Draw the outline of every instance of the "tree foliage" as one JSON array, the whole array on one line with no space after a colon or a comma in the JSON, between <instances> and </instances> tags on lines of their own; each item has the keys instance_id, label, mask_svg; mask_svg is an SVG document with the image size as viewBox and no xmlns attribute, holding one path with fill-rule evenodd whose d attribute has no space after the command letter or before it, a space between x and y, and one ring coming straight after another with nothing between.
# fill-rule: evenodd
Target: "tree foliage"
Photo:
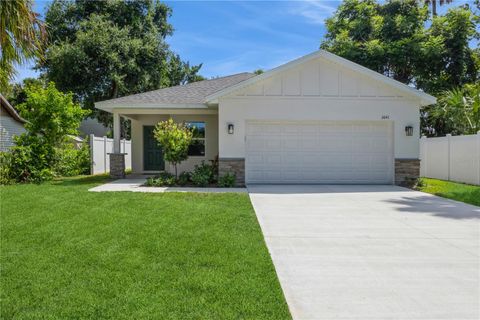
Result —
<instances>
[{"instance_id":1,"label":"tree foliage","mask_svg":"<svg viewBox=\"0 0 480 320\"><path fill-rule=\"evenodd\" d=\"M430 116L432 122L438 122L437 126L443 126L445 131L454 135L463 134L475 134L480 131L480 83L468 84L462 87L456 88L445 92L439 99L437 108L433 109Z\"/></svg>"},{"instance_id":2,"label":"tree foliage","mask_svg":"<svg viewBox=\"0 0 480 320\"><path fill-rule=\"evenodd\" d=\"M26 88L34 86L46 86L44 79L40 78L26 78L20 83L14 83L9 85L4 95L12 106L16 107L18 105L25 102L27 98Z\"/></svg>"},{"instance_id":3,"label":"tree foliage","mask_svg":"<svg viewBox=\"0 0 480 320\"><path fill-rule=\"evenodd\" d=\"M8 0L6 1L0 1L0 91L5 92L9 82L15 74L14 64L21 64L29 60L43 57L44 42L46 39L46 35L44 23L39 19L39 15L32 10L32 1L28 0Z\"/></svg>"},{"instance_id":4,"label":"tree foliage","mask_svg":"<svg viewBox=\"0 0 480 320\"><path fill-rule=\"evenodd\" d=\"M154 133L155 138L162 147L164 159L174 165L175 169L175 176L177 179L177 165L188 158L188 149L192 141L193 133L190 128L180 123L176 123L171 119L164 121L158 123L155 128Z\"/></svg>"},{"instance_id":5,"label":"tree foliage","mask_svg":"<svg viewBox=\"0 0 480 320\"><path fill-rule=\"evenodd\" d=\"M35 85L25 87L26 97L25 102L17 105L20 115L27 120L25 127L27 131L16 138L16 145L11 149L10 172L12 179L22 182L39 182L49 178L54 174L54 170L57 160L57 148L64 143L67 135L75 135L82 120L89 112L82 109L79 104L73 102L72 94L65 94L58 91L53 83L49 83L46 87Z\"/></svg>"},{"instance_id":6,"label":"tree foliage","mask_svg":"<svg viewBox=\"0 0 480 320\"><path fill-rule=\"evenodd\" d=\"M380 73L385 74L405 83L411 82L413 78L413 73L421 49L420 45L423 34L423 26L428 14L427 9L419 6L415 0L405 1L391 1L384 4L380 4L373 0L362 1L358 0L346 0L339 7L336 13L326 21L327 32L325 41L321 44L322 48L365 66Z\"/></svg>"},{"instance_id":7,"label":"tree foliage","mask_svg":"<svg viewBox=\"0 0 480 320\"><path fill-rule=\"evenodd\" d=\"M153 0L128 1L122 0L90 1L77 0L73 2L64 0L56 0L49 7L46 13L46 21L50 28L49 36L52 45L47 49L45 61L38 66L46 78L56 82L60 90L73 92L76 100L81 102L87 108L93 108L94 102L179 84L195 81L200 77L196 75L202 65L192 66L170 50L165 41L165 37L172 34L173 29L167 20L172 10L164 4Z\"/></svg>"},{"instance_id":8,"label":"tree foliage","mask_svg":"<svg viewBox=\"0 0 480 320\"><path fill-rule=\"evenodd\" d=\"M478 11L467 5L450 8L445 15L431 17L428 13L428 7L415 0L377 2L373 0L345 0L338 8L334 15L326 21L327 31L325 39L321 44L322 48L407 84L434 95L439 95L443 92L470 83L478 82L480 77L480 50L469 46L474 39L479 39L478 27L479 17ZM430 123L434 109L440 107L436 105L422 109L422 128L429 134L441 135L446 133L446 127L442 126L438 122ZM480 2L476 1L476 8ZM432 127L436 130L429 131Z\"/></svg>"},{"instance_id":9,"label":"tree foliage","mask_svg":"<svg viewBox=\"0 0 480 320\"><path fill-rule=\"evenodd\" d=\"M73 96L71 93L65 94L56 89L54 82L50 82L46 87L36 86L27 86L25 90L27 97L24 103L17 105L20 115L27 121L25 128L29 135L42 136L45 141L54 146L62 141L66 135L76 135L80 123L85 116L90 112L82 109L78 103L73 102Z\"/></svg>"}]
</instances>

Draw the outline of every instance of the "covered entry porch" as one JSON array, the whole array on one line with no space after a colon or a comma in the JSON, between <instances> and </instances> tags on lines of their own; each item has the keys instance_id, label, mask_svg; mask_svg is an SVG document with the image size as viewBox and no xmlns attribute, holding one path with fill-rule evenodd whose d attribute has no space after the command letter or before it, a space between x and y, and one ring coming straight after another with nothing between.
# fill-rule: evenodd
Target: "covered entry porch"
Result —
<instances>
[{"instance_id":1,"label":"covered entry porch","mask_svg":"<svg viewBox=\"0 0 480 320\"><path fill-rule=\"evenodd\" d=\"M178 173L193 170L195 165L199 164L203 161L208 162L217 158L218 154L218 111L215 109L205 109L201 110L193 109L145 109L141 110L137 109L133 110L128 109L118 110L113 110L114 126L114 144L120 146L120 118L131 120L132 166L132 173L137 174L151 174L165 171L173 173L174 169L173 165L164 161L162 149L154 137L153 133L155 125L162 121L172 118L176 123L183 123L195 130L193 141L189 149L189 155L188 159L178 165Z\"/></svg>"}]
</instances>

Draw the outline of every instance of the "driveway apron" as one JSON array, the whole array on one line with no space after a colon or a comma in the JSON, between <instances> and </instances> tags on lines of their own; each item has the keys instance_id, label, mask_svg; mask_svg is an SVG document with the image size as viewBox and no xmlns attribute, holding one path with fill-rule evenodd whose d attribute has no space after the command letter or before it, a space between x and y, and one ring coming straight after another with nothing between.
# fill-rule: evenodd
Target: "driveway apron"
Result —
<instances>
[{"instance_id":1,"label":"driveway apron","mask_svg":"<svg viewBox=\"0 0 480 320\"><path fill-rule=\"evenodd\" d=\"M279 186L254 185L247 187L288 304L294 319L480 319L480 270L479 266L480 238L480 208L395 186L330 186L324 185L298 186Z\"/></svg>"}]
</instances>

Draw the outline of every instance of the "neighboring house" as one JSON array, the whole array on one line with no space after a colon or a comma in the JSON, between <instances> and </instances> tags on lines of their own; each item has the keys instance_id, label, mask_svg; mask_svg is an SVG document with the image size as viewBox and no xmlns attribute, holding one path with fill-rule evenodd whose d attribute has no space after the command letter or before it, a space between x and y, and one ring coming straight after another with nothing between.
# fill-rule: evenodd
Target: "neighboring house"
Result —
<instances>
[{"instance_id":1,"label":"neighboring house","mask_svg":"<svg viewBox=\"0 0 480 320\"><path fill-rule=\"evenodd\" d=\"M24 120L10 104L3 95L0 94L0 104L1 108L0 115L0 151L7 151L15 144L14 140L14 136L20 135L25 132L24 123L25 125L26 120Z\"/></svg>"},{"instance_id":2,"label":"neighboring house","mask_svg":"<svg viewBox=\"0 0 480 320\"><path fill-rule=\"evenodd\" d=\"M81 123L79 127L79 132L80 136L85 137L90 136L88 135L93 134L96 136L100 137L107 136L110 130L96 119L97 118L85 118Z\"/></svg>"},{"instance_id":3,"label":"neighboring house","mask_svg":"<svg viewBox=\"0 0 480 320\"><path fill-rule=\"evenodd\" d=\"M134 173L149 173L172 169L163 162L161 150L152 135L153 125L168 118L200 128L200 133L190 151L190 158L181 165L181 170L190 170L203 160L211 160L219 156L219 173L234 172L239 183L260 183L401 184L407 178L419 176L419 153L420 107L435 103L434 97L333 54L320 50L259 75L245 73L137 94L96 103L97 108L113 113L115 149L119 153L120 116L132 120L132 164Z\"/></svg>"},{"instance_id":4,"label":"neighboring house","mask_svg":"<svg viewBox=\"0 0 480 320\"><path fill-rule=\"evenodd\" d=\"M80 149L85 140L82 138L78 136L71 135L67 135L67 141L73 144L73 145L76 149Z\"/></svg>"}]
</instances>

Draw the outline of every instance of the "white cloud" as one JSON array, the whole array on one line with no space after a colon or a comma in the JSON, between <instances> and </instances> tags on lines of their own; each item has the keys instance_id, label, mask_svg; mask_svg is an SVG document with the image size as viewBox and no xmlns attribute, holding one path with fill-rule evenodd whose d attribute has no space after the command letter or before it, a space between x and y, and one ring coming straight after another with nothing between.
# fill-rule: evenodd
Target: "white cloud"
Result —
<instances>
[{"instance_id":1,"label":"white cloud","mask_svg":"<svg viewBox=\"0 0 480 320\"><path fill-rule=\"evenodd\" d=\"M322 25L325 23L325 19L333 15L335 11L340 3L340 1L312 0L307 0L305 1L299 1L296 6L291 9L290 12L291 14L303 16L308 22L313 24Z\"/></svg>"},{"instance_id":2,"label":"white cloud","mask_svg":"<svg viewBox=\"0 0 480 320\"><path fill-rule=\"evenodd\" d=\"M233 56L223 59L210 60L206 64L206 68L202 74L208 77L222 76L244 72L252 72L257 69L269 70L311 52L308 50L283 49L264 47L256 49L249 50ZM269 59L264 59L267 53Z\"/></svg>"}]
</instances>

